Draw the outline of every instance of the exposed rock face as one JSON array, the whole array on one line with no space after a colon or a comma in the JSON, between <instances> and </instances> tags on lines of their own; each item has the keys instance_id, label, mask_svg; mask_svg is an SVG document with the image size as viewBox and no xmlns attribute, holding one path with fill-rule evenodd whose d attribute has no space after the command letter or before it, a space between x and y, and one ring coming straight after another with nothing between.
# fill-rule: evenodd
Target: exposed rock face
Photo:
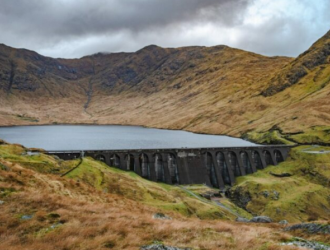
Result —
<instances>
[{"instance_id":1,"label":"exposed rock face","mask_svg":"<svg viewBox=\"0 0 330 250\"><path fill-rule=\"evenodd\" d=\"M318 250L330 250L330 247L324 244L317 242L313 241L309 241L301 238L295 237L294 236L293 241L286 243L281 244L283 245L296 246L305 248L309 249Z\"/></svg>"},{"instance_id":2,"label":"exposed rock face","mask_svg":"<svg viewBox=\"0 0 330 250\"><path fill-rule=\"evenodd\" d=\"M300 230L301 230L305 231L309 233L315 234L316 233L330 234L330 225L319 224L315 223L305 223L303 224L298 224L290 226L284 229L287 231Z\"/></svg>"},{"instance_id":3,"label":"exposed rock face","mask_svg":"<svg viewBox=\"0 0 330 250\"><path fill-rule=\"evenodd\" d=\"M228 192L229 198L234 201L236 205L246 210L247 210L247 204L251 201L251 197L249 192L247 191L248 192L243 191L243 189L239 187L238 187L233 190L234 189L230 189Z\"/></svg>"},{"instance_id":4,"label":"exposed rock face","mask_svg":"<svg viewBox=\"0 0 330 250\"><path fill-rule=\"evenodd\" d=\"M154 220L155 219L168 220L169 220L173 219L172 218L162 213L156 213L152 216Z\"/></svg>"},{"instance_id":5,"label":"exposed rock face","mask_svg":"<svg viewBox=\"0 0 330 250\"><path fill-rule=\"evenodd\" d=\"M190 248L181 248L169 246L166 246L162 244L151 244L153 245L143 246L139 249L142 250L193 250Z\"/></svg>"}]
</instances>

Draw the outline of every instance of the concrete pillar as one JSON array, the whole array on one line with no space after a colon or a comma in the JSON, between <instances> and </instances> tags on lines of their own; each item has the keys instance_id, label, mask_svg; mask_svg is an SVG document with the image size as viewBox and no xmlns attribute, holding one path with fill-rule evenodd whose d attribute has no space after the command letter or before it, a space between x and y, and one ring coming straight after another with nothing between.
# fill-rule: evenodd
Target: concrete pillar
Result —
<instances>
[{"instance_id":1,"label":"concrete pillar","mask_svg":"<svg viewBox=\"0 0 330 250\"><path fill-rule=\"evenodd\" d=\"M224 181L221 174L221 170L220 165L219 167L217 161L216 156L216 152L212 151L214 152L211 152L211 154L213 165L215 169L216 179L217 177L218 188L222 189L223 188L225 187Z\"/></svg>"},{"instance_id":2,"label":"concrete pillar","mask_svg":"<svg viewBox=\"0 0 330 250\"><path fill-rule=\"evenodd\" d=\"M152 153L148 153L146 154L148 157L148 163L150 176L149 177L151 181L155 181L156 183L157 179L155 168L155 158Z\"/></svg>"},{"instance_id":3,"label":"concrete pillar","mask_svg":"<svg viewBox=\"0 0 330 250\"><path fill-rule=\"evenodd\" d=\"M122 171L124 167L123 163L124 165L125 159L125 154L123 153L118 153L117 156L118 154L120 164L119 165L119 169L122 169Z\"/></svg>"},{"instance_id":4,"label":"concrete pillar","mask_svg":"<svg viewBox=\"0 0 330 250\"><path fill-rule=\"evenodd\" d=\"M246 173L243 163L241 156L240 151L234 150L236 151L232 151L236 154L237 159L237 163L239 167L241 175L241 176L245 176L246 174Z\"/></svg>"},{"instance_id":5,"label":"concrete pillar","mask_svg":"<svg viewBox=\"0 0 330 250\"><path fill-rule=\"evenodd\" d=\"M133 154L134 158L134 172L140 176L142 176L142 172L140 163L139 158L139 154Z\"/></svg>"},{"instance_id":6,"label":"concrete pillar","mask_svg":"<svg viewBox=\"0 0 330 250\"><path fill-rule=\"evenodd\" d=\"M263 170L265 167L266 169L267 163L266 165L265 157L263 151L264 150L257 149L259 150L254 150L257 151L259 153L262 165Z\"/></svg>"},{"instance_id":7,"label":"concrete pillar","mask_svg":"<svg viewBox=\"0 0 330 250\"><path fill-rule=\"evenodd\" d=\"M278 165L274 152L274 150L272 149L270 150L268 150L271 156L271 157L273 164L274 165L276 165L274 166Z\"/></svg>"},{"instance_id":8,"label":"concrete pillar","mask_svg":"<svg viewBox=\"0 0 330 250\"><path fill-rule=\"evenodd\" d=\"M105 153L103 154L105 158L105 162L109 167L111 165L110 158L110 153Z\"/></svg>"},{"instance_id":9,"label":"concrete pillar","mask_svg":"<svg viewBox=\"0 0 330 250\"><path fill-rule=\"evenodd\" d=\"M172 184L172 182L169 169L168 162L168 154L164 153L162 155L161 153L163 167L164 171L165 181L165 183L170 184Z\"/></svg>"},{"instance_id":10,"label":"concrete pillar","mask_svg":"<svg viewBox=\"0 0 330 250\"><path fill-rule=\"evenodd\" d=\"M228 170L230 181L232 186L233 184L234 186L235 180L235 179L233 167L229 160L228 153L230 152L226 151L224 152L223 152L225 160Z\"/></svg>"},{"instance_id":11,"label":"concrete pillar","mask_svg":"<svg viewBox=\"0 0 330 250\"><path fill-rule=\"evenodd\" d=\"M257 168L254 160L252 156L252 152L254 151L249 150L247 151L246 151L248 156L249 162L250 162L253 173L255 173L257 170Z\"/></svg>"}]
</instances>

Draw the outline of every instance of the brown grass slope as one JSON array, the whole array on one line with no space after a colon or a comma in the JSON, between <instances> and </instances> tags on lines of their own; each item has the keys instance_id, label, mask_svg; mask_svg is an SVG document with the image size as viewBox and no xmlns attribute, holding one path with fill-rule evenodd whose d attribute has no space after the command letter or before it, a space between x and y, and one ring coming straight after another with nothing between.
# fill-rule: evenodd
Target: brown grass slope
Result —
<instances>
[{"instance_id":1,"label":"brown grass slope","mask_svg":"<svg viewBox=\"0 0 330 250\"><path fill-rule=\"evenodd\" d=\"M152 214L163 210L149 203L144 202L144 197L153 193L153 203L166 202L167 198L178 200L184 196L177 193L174 198L170 187L165 188L158 184L131 177L130 184L126 186L119 184L129 178L129 173L124 174L107 167L112 174L102 180L89 178L102 168L102 164L88 159L85 163L94 164L85 180L83 176L87 173L81 170L66 177L61 177L57 174L51 174L51 166L62 171L62 166L73 164L60 164L58 159L43 155L35 156L24 155L26 149L18 145L10 145L2 144L0 148L0 221L0 248L9 250L26 249L137 249L142 245L151 243L155 241L171 245L196 249L298 249L290 246L279 246L281 242L291 240L293 234L284 232L281 226L275 224L265 225L236 223L221 219L201 219L195 216L183 215L175 210L166 212L174 219L170 220L158 220L152 219ZM301 235L306 238L322 240L329 243L329 237L324 235ZM109 188L104 191L104 184L107 178L111 179ZM149 191L145 194L141 193L142 187L147 187ZM188 199L195 199L187 196L185 202L192 204ZM197 212L202 208L201 204L196 207ZM45 166L40 166L36 162L43 162Z\"/></svg>"},{"instance_id":2,"label":"brown grass slope","mask_svg":"<svg viewBox=\"0 0 330 250\"><path fill-rule=\"evenodd\" d=\"M3 45L0 46L0 125L72 123L123 124L175 129L181 129L204 133L224 134L249 138L261 142L310 142L329 143L327 136L330 119L328 109L330 88L329 43L329 31L325 36L315 43L311 48L295 59L283 57L268 57L224 46L206 47L163 48L152 45L133 53L96 54L78 59L55 59L44 57L30 51L13 49ZM267 131L277 131L276 137Z\"/></svg>"}]
</instances>

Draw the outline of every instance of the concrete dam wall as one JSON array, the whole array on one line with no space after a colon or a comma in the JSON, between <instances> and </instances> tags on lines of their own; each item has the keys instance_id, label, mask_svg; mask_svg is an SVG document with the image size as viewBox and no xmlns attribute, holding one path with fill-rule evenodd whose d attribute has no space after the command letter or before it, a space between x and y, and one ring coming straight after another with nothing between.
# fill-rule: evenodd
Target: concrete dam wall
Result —
<instances>
[{"instance_id":1,"label":"concrete dam wall","mask_svg":"<svg viewBox=\"0 0 330 250\"><path fill-rule=\"evenodd\" d=\"M46 154L55 155L64 160L69 160L88 156L105 163L110 166L129 171L133 171L144 178L157 182L163 182L169 184L204 184L222 189L227 185L234 185L236 177L253 173L259 169L263 169L269 165L276 165L285 160L288 156L291 146L272 146L241 147L229 148L191 148L169 149L110 150L65 151L50 151Z\"/></svg>"}]
</instances>

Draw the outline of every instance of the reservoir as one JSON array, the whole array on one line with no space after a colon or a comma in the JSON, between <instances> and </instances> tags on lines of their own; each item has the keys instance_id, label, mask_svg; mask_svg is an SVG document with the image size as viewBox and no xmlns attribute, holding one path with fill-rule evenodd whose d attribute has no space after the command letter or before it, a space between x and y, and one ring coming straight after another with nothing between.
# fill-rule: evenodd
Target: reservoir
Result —
<instances>
[{"instance_id":1,"label":"reservoir","mask_svg":"<svg viewBox=\"0 0 330 250\"><path fill-rule=\"evenodd\" d=\"M189 132L177 130L170 130L147 128L136 126L106 125L49 125L45 126L28 126L6 127L0 127L0 138L10 143L18 143L31 148L42 148L49 151L54 150L98 150L131 149L151 149L174 148L201 148L224 147L242 147L255 146L256 144L241 139L218 135L213 135L197 134Z\"/></svg>"}]
</instances>

